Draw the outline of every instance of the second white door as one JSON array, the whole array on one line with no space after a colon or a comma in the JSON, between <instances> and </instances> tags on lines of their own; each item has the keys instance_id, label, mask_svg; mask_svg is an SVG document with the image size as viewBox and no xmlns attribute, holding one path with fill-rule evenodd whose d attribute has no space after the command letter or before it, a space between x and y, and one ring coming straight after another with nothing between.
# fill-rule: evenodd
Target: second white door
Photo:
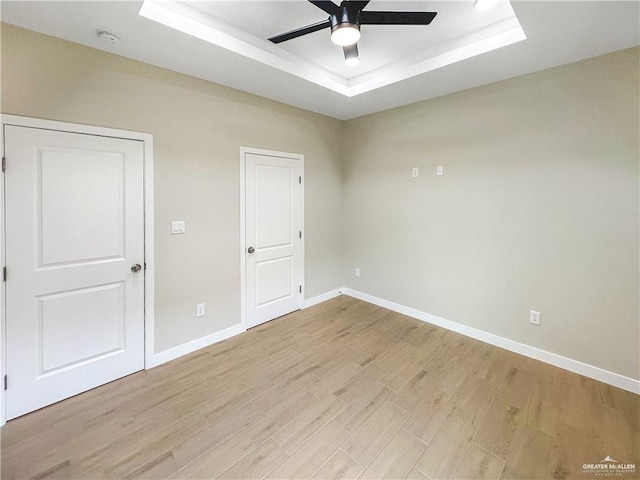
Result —
<instances>
[{"instance_id":1,"label":"second white door","mask_svg":"<svg viewBox=\"0 0 640 480\"><path fill-rule=\"evenodd\" d=\"M247 328L252 327L301 308L302 302L303 249L302 226L303 221L302 170L302 160L300 156L266 152L262 153L244 151L243 156L245 179L245 222L246 308Z\"/></svg>"}]
</instances>

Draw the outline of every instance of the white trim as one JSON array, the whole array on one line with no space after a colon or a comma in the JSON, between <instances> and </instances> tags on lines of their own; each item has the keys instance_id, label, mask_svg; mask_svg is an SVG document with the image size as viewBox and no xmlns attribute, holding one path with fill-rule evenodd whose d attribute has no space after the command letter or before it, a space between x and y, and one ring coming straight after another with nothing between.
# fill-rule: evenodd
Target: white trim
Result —
<instances>
[{"instance_id":1,"label":"white trim","mask_svg":"<svg viewBox=\"0 0 640 480\"><path fill-rule=\"evenodd\" d=\"M144 146L144 240L146 269L145 274L145 368L149 368L147 363L153 359L154 339L154 221L153 156L153 134L102 127L3 114L0 113L2 142L2 151L4 156L4 125L11 125L73 133L77 133L142 141ZM0 329L2 333L2 341L0 341L0 376L4 376L6 372L6 329L4 295L4 281L0 293ZM6 423L6 393L3 389L0 398L0 427ZM4 180L0 199L0 229L4 228ZM2 267L5 263L4 231L0 230L0 245L2 252Z\"/></svg>"},{"instance_id":2,"label":"white trim","mask_svg":"<svg viewBox=\"0 0 640 480\"><path fill-rule=\"evenodd\" d=\"M564 369L622 389L633 393L640 394L640 381L588 364L512 340L452 321L367 294L344 287L341 291L346 295L362 300L417 319L508 350Z\"/></svg>"},{"instance_id":3,"label":"white trim","mask_svg":"<svg viewBox=\"0 0 640 480\"><path fill-rule=\"evenodd\" d=\"M304 223L305 214L304 197L305 186L304 159L304 155L299 154L248 147L241 146L239 150L240 164L240 246L240 294L241 300L240 311L241 323L246 331L247 325L246 298L246 251L247 247L246 242L246 206L245 202L246 192L246 165L245 158L246 154L263 155L298 160L300 163L300 174L302 178L300 202L300 216L299 223L302 234L302 240L300 248L301 264L299 275L302 288L298 308L300 309L304 308L305 285L306 281L305 276L306 269L305 264L305 247L306 237Z\"/></svg>"},{"instance_id":4,"label":"white trim","mask_svg":"<svg viewBox=\"0 0 640 480\"><path fill-rule=\"evenodd\" d=\"M240 147L240 166L239 170L240 184L240 226L240 249L239 253L240 257L240 318L241 324L245 330L247 329L246 314L246 230L245 226L246 222L245 208L246 206L246 170L245 155L246 151L245 147Z\"/></svg>"},{"instance_id":5,"label":"white trim","mask_svg":"<svg viewBox=\"0 0 640 480\"><path fill-rule=\"evenodd\" d=\"M5 283L3 280L0 284L0 379L3 379L6 374L6 326ZM5 176L2 172L0 187L0 255L1 263L0 268L6 266L5 245L5 207L4 203L5 197ZM0 427L5 425L7 420L7 413L6 404L7 406L6 392L5 388L0 388ZM5 151L4 134L4 116L2 116L2 122L0 122L0 147L2 155L0 157L4 158Z\"/></svg>"},{"instance_id":6,"label":"white trim","mask_svg":"<svg viewBox=\"0 0 640 480\"><path fill-rule=\"evenodd\" d=\"M148 369L170 361L211 345L227 339L246 331L242 324L238 324L233 326L206 336L160 352L153 355L146 367Z\"/></svg>"},{"instance_id":7,"label":"white trim","mask_svg":"<svg viewBox=\"0 0 640 480\"><path fill-rule=\"evenodd\" d=\"M341 289L335 289L313 297L304 300L302 308L305 309L318 304L340 296L342 293Z\"/></svg>"},{"instance_id":8,"label":"white trim","mask_svg":"<svg viewBox=\"0 0 640 480\"><path fill-rule=\"evenodd\" d=\"M154 157L153 136L146 133L144 143L144 214L145 228L144 226L145 244L145 369L149 368L154 356L155 348L155 295L154 291L155 265L154 234L155 230L154 219L154 176L153 159Z\"/></svg>"}]
</instances>

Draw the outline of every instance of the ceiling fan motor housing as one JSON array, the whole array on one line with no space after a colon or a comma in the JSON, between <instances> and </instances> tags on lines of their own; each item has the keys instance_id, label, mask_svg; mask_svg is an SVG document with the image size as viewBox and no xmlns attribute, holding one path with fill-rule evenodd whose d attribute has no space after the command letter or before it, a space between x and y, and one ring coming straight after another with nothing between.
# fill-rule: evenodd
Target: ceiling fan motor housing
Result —
<instances>
[{"instance_id":1,"label":"ceiling fan motor housing","mask_svg":"<svg viewBox=\"0 0 640 480\"><path fill-rule=\"evenodd\" d=\"M332 33L339 28L350 27L360 30L360 24L359 20L360 10L351 9L345 6L341 6L339 14L330 14L331 30Z\"/></svg>"}]
</instances>

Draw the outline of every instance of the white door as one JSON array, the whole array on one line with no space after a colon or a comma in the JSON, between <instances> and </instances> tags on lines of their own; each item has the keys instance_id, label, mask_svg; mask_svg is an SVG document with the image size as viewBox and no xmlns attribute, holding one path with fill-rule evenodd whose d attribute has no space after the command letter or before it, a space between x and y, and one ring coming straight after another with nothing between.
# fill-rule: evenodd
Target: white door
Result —
<instances>
[{"instance_id":1,"label":"white door","mask_svg":"<svg viewBox=\"0 0 640 480\"><path fill-rule=\"evenodd\" d=\"M139 141L6 125L5 129L6 252L7 277L6 284L7 365L7 417L11 419L144 368L144 269L139 270L137 265L144 266L143 142Z\"/></svg>"},{"instance_id":2,"label":"white door","mask_svg":"<svg viewBox=\"0 0 640 480\"><path fill-rule=\"evenodd\" d=\"M247 327L252 327L301 308L302 296L302 158L294 156L290 157L245 152L245 205L246 307Z\"/></svg>"}]
</instances>

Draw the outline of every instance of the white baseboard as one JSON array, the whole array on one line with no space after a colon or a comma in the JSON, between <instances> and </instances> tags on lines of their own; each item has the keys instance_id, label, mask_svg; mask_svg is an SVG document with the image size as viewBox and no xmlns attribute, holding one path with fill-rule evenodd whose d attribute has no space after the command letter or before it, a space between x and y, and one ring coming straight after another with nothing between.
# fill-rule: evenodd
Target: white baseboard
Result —
<instances>
[{"instance_id":1,"label":"white baseboard","mask_svg":"<svg viewBox=\"0 0 640 480\"><path fill-rule=\"evenodd\" d=\"M145 369L149 369L211 345L246 331L241 323L232 327L169 349L152 355L145 366ZM331 299L341 295L341 289L335 289L320 295L304 300L302 308L307 308Z\"/></svg>"},{"instance_id":2,"label":"white baseboard","mask_svg":"<svg viewBox=\"0 0 640 480\"><path fill-rule=\"evenodd\" d=\"M341 289L335 289L320 295L313 297L304 300L303 304L302 309L308 308L315 305L334 298L342 294Z\"/></svg>"},{"instance_id":3,"label":"white baseboard","mask_svg":"<svg viewBox=\"0 0 640 480\"><path fill-rule=\"evenodd\" d=\"M588 364L499 336L411 308L370 295L347 288L339 289L344 294L388 309L461 334L555 366L602 382L640 395L640 381Z\"/></svg>"},{"instance_id":4,"label":"white baseboard","mask_svg":"<svg viewBox=\"0 0 640 480\"><path fill-rule=\"evenodd\" d=\"M200 349L211 345L239 334L247 331L242 324L238 324L223 330L166 350L154 354L151 358L150 364L145 365L145 369L149 369L167 362Z\"/></svg>"}]
</instances>

